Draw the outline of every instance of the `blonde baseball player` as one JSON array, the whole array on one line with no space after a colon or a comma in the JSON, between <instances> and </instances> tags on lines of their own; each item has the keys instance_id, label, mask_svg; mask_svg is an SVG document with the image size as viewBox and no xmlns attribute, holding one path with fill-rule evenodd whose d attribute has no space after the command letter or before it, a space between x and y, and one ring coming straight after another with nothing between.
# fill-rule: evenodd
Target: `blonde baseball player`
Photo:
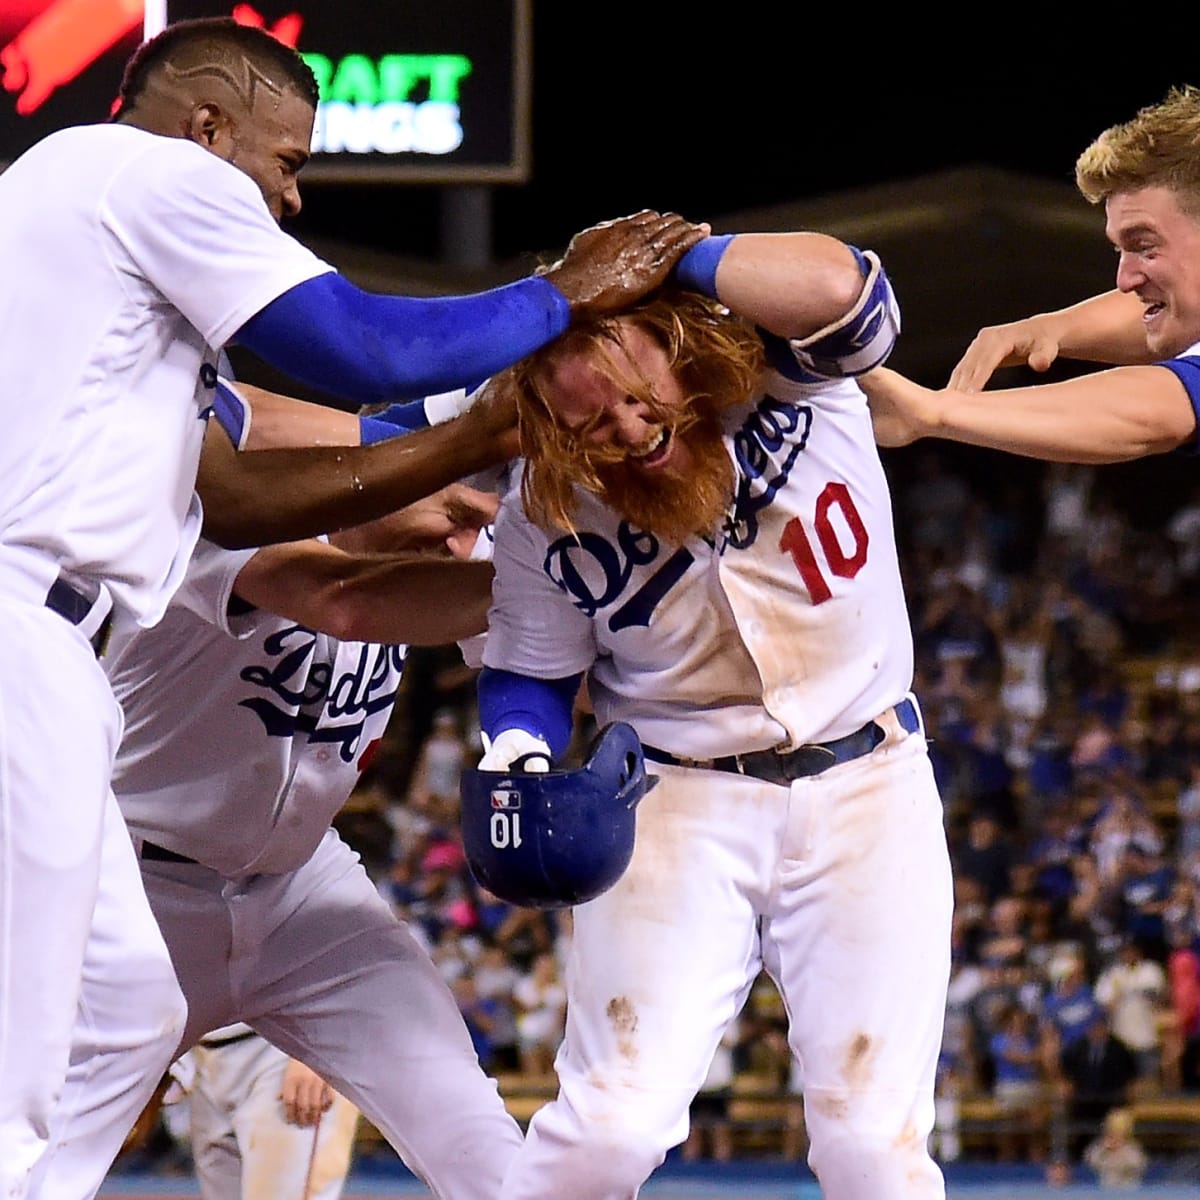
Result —
<instances>
[{"instance_id":1,"label":"blonde baseball player","mask_svg":"<svg viewBox=\"0 0 1200 1200\"><path fill-rule=\"evenodd\" d=\"M220 20L172 25L130 60L114 121L55 132L21 156L0 178L0 350L6 381L0 456L0 610L7 633L0 654L0 1195L78 1200L93 1193L163 1071L183 1021L182 1003L108 784L122 719L94 655L111 620L148 627L160 618L183 572L202 521L194 490L206 411L214 401L218 352L237 340L279 368L359 401L416 395L480 378L565 329L576 314L625 301L660 282L695 232L685 221L647 213L589 231L560 269L476 296L423 300L363 293L279 228L280 219L299 210L298 175L308 155L318 91L304 60L264 31ZM294 483L238 498L210 488L209 532L252 545L279 535L280 522L257 519L280 504L300 510L310 535L334 525ZM404 469L404 456L329 454L319 460L340 508L339 524L370 495L378 513L397 502L384 481L356 467ZM495 459L494 445L457 443L464 459L430 489Z\"/></svg>"},{"instance_id":2,"label":"blonde baseball player","mask_svg":"<svg viewBox=\"0 0 1200 1200\"><path fill-rule=\"evenodd\" d=\"M912 686L913 650L894 541L890 500L864 397L852 377L886 358L900 325L896 303L878 259L818 233L710 237L682 259L679 289L576 332L493 381L517 392L526 460L520 490L506 497L495 528L496 578L479 693L490 769L524 771L565 749L571 700L584 675L599 724L630 722L659 781L639 802L633 861L614 887L574 910L565 1039L556 1060L560 1092L535 1118L502 1192L504 1200L628 1200L688 1129L688 1110L720 1042L762 968L778 983L789 1014L789 1040L801 1071L811 1164L829 1200L936 1200L945 1187L927 1147L949 966L951 879L940 805Z\"/></svg>"},{"instance_id":3,"label":"blonde baseball player","mask_svg":"<svg viewBox=\"0 0 1200 1200\"><path fill-rule=\"evenodd\" d=\"M291 1058L240 1021L205 1035L174 1068L186 1081L190 1145L202 1200L340 1200L352 1162L359 1112L305 1065Z\"/></svg>"}]
</instances>

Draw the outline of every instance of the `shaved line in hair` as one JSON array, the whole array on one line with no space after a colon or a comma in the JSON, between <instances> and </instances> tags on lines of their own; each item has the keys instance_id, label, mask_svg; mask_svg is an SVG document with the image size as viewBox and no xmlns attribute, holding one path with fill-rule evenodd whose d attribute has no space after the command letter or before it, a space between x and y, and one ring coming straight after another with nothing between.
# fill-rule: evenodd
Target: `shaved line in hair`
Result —
<instances>
[{"instance_id":1,"label":"shaved line in hair","mask_svg":"<svg viewBox=\"0 0 1200 1200\"><path fill-rule=\"evenodd\" d=\"M247 55L238 55L235 59L222 62L209 62L181 68L169 62L162 65L162 75L177 92L195 96L209 79L225 84L249 112L253 109L261 86L278 98L286 88L274 80L255 62Z\"/></svg>"}]
</instances>

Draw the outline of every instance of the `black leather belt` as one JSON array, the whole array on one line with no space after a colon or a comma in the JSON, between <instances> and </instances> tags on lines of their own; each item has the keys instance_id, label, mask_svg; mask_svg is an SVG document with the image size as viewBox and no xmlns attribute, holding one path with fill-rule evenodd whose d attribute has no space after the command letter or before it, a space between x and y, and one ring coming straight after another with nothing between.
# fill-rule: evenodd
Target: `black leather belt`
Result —
<instances>
[{"instance_id":1,"label":"black leather belt","mask_svg":"<svg viewBox=\"0 0 1200 1200\"><path fill-rule=\"evenodd\" d=\"M140 857L144 860L190 864L197 864L196 860L150 842L142 841Z\"/></svg>"},{"instance_id":2,"label":"black leather belt","mask_svg":"<svg viewBox=\"0 0 1200 1200\"><path fill-rule=\"evenodd\" d=\"M709 759L680 757L650 745L642 745L645 758L660 763L741 774L783 786L797 779L817 775L833 767L853 760L869 753L885 739L887 732L877 721L871 721L853 733L826 743L808 744L791 751L766 750ZM921 729L919 712L913 700L907 698L895 706L894 712L901 727L911 734Z\"/></svg>"},{"instance_id":3,"label":"black leather belt","mask_svg":"<svg viewBox=\"0 0 1200 1200\"><path fill-rule=\"evenodd\" d=\"M255 1031L251 1029L247 1030L221 1038L210 1040L204 1037L200 1041L200 1045L207 1049L220 1048L228 1046L251 1039L257 1035Z\"/></svg>"},{"instance_id":4,"label":"black leather belt","mask_svg":"<svg viewBox=\"0 0 1200 1200\"><path fill-rule=\"evenodd\" d=\"M98 589L96 595L90 597L78 586L61 574L50 587L45 600L45 605L73 625L87 627L90 623L97 626L88 633L88 639L97 657L102 657L106 649L112 626L113 612L107 593ZM96 624L97 614L102 604L107 604L107 608Z\"/></svg>"}]
</instances>

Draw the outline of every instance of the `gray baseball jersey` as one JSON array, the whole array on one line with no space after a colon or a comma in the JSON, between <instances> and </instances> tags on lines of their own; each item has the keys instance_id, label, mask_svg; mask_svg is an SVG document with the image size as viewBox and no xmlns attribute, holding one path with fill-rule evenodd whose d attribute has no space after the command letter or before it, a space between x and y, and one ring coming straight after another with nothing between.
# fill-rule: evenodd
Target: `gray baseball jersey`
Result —
<instances>
[{"instance_id":1,"label":"gray baseball jersey","mask_svg":"<svg viewBox=\"0 0 1200 1200\"><path fill-rule=\"evenodd\" d=\"M386 728L401 676L405 648L341 642L280 617L244 607L233 594L237 576L254 551L230 552L201 540L184 584L158 627L115 639L108 670L128 718L114 777L116 794L140 849L143 882L189 1004L182 1050L207 1031L240 1020L310 1067L365 1114L437 1195L453 1200L494 1200L521 1137L493 1082L483 1072L452 994L418 940L385 903L355 854L329 826Z\"/></svg>"}]
</instances>

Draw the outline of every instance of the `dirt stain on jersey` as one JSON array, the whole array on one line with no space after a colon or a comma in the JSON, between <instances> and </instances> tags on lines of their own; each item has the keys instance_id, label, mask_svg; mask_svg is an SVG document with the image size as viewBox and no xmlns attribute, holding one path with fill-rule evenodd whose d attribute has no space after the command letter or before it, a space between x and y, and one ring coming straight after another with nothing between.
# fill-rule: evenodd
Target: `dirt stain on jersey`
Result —
<instances>
[{"instance_id":1,"label":"dirt stain on jersey","mask_svg":"<svg viewBox=\"0 0 1200 1200\"><path fill-rule=\"evenodd\" d=\"M618 996L611 999L606 1008L606 1013L613 1027L617 1037L617 1050L621 1057L632 1063L637 1059L638 1054L635 1036L638 1026L638 1017L631 1001L626 996Z\"/></svg>"}]
</instances>

